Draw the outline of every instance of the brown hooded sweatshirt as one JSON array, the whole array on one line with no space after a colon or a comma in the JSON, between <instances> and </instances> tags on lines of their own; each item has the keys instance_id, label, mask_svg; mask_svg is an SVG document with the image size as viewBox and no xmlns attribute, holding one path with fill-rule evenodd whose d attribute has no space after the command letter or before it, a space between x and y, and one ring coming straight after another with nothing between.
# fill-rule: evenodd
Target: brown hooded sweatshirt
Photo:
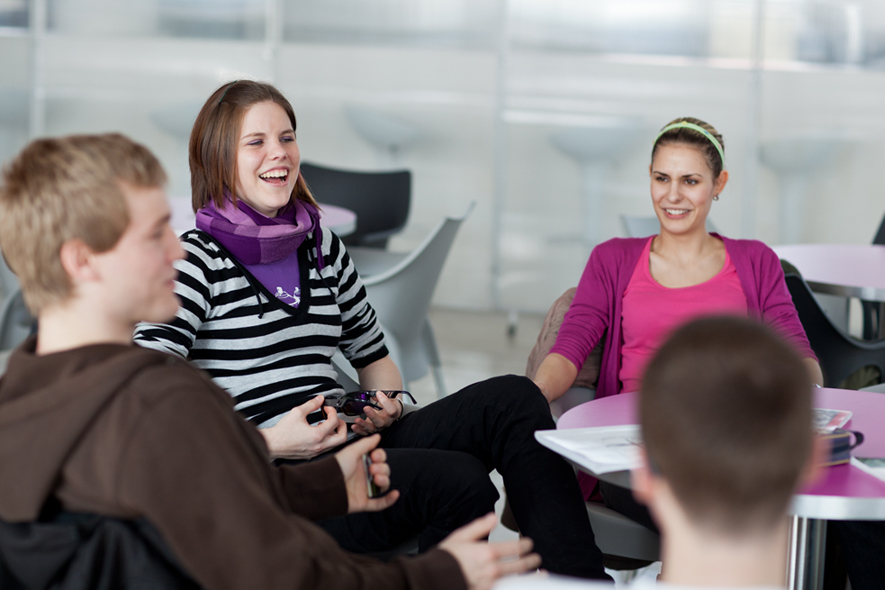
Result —
<instances>
[{"instance_id":1,"label":"brown hooded sweatshirt","mask_svg":"<svg viewBox=\"0 0 885 590\"><path fill-rule=\"evenodd\" d=\"M263 437L234 411L230 397L200 372L178 358L132 345L100 344L37 357L34 337L14 352L0 386L0 518L12 522L35 520L47 499L54 495L66 510L95 513L127 519L144 517L156 527L184 567L202 586L211 589L403 588L452 589L466 588L459 566L449 553L439 550L386 563L344 552L329 535L308 520L346 513L347 501L342 472L333 458L295 467L271 467Z\"/></svg>"}]
</instances>

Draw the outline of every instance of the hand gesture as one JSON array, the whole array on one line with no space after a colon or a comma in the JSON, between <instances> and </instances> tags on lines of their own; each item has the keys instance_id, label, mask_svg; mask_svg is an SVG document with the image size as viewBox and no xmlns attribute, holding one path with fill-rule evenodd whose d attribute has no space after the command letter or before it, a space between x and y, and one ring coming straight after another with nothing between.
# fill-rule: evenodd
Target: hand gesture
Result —
<instances>
[{"instance_id":1,"label":"hand gesture","mask_svg":"<svg viewBox=\"0 0 885 590\"><path fill-rule=\"evenodd\" d=\"M383 493L390 487L390 468L386 461L386 454L384 450L375 448L380 441L380 435L375 435L354 442L335 454L344 477L348 500L348 513L383 510L395 503L399 496L399 492L394 490L381 497L369 498L363 456L368 454L372 462L369 468L373 481Z\"/></svg>"},{"instance_id":2,"label":"hand gesture","mask_svg":"<svg viewBox=\"0 0 885 590\"><path fill-rule=\"evenodd\" d=\"M537 554L529 553L534 545L530 539L524 538L515 541L490 543L485 540L497 523L495 515L491 513L453 532L440 543L439 547L453 555L458 562L470 590L488 590L496 580L507 575L522 573L540 566L541 560Z\"/></svg>"},{"instance_id":3,"label":"hand gesture","mask_svg":"<svg viewBox=\"0 0 885 590\"><path fill-rule=\"evenodd\" d=\"M346 424L338 418L336 411L332 408L323 408L324 397L319 395L292 409L273 427L260 430L266 441L271 458L294 459L309 459L345 443L347 439ZM314 425L307 423L307 415L322 408L326 416L325 422Z\"/></svg>"},{"instance_id":4,"label":"hand gesture","mask_svg":"<svg viewBox=\"0 0 885 590\"><path fill-rule=\"evenodd\" d=\"M399 418L402 412L403 408L402 402L394 398L390 398L385 394L379 391L372 400L375 404L381 407L380 411L370 407L365 408L366 419L358 418L353 422L352 428L355 433L359 435L365 436L381 430L389 426Z\"/></svg>"}]
</instances>

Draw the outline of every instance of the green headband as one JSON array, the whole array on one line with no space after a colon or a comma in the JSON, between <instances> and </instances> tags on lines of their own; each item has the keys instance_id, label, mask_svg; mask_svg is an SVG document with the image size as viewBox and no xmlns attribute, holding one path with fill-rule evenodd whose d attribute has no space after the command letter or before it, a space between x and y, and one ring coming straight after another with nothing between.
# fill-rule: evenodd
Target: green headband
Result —
<instances>
[{"instance_id":1,"label":"green headband","mask_svg":"<svg viewBox=\"0 0 885 590\"><path fill-rule=\"evenodd\" d=\"M227 93L233 85L234 85L240 81L238 80L234 80L236 81L231 82L224 91L220 98L218 102L218 105L220 105L224 99Z\"/></svg>"},{"instance_id":2,"label":"green headband","mask_svg":"<svg viewBox=\"0 0 885 590\"><path fill-rule=\"evenodd\" d=\"M691 129L700 133L710 141L717 150L720 156L723 168L724 170L725 164L724 151L721 145L714 135L702 127L693 123L682 121L668 125L661 130L654 140L653 145L655 145L660 137L665 133L673 129L684 128Z\"/></svg>"}]
</instances>

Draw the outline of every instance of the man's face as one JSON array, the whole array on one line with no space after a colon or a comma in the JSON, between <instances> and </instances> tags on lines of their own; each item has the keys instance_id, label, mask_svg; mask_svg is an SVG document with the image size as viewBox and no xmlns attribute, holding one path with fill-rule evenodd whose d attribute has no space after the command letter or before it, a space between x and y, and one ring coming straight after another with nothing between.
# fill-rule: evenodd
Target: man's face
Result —
<instances>
[{"instance_id":1,"label":"man's face","mask_svg":"<svg viewBox=\"0 0 885 590\"><path fill-rule=\"evenodd\" d=\"M169 224L170 211L163 188L137 188L120 183L128 204L130 223L114 248L94 257L101 276L105 308L113 321L133 325L139 321L164 322L173 318L177 312L180 302L174 291L177 272L172 265L174 261L184 256L184 251Z\"/></svg>"}]
</instances>

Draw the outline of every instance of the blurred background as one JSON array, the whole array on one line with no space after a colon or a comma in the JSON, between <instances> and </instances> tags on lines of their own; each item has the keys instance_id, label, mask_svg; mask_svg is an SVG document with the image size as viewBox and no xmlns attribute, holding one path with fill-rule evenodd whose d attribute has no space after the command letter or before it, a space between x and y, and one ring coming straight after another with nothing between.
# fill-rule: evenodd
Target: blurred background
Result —
<instances>
[{"instance_id":1,"label":"blurred background","mask_svg":"<svg viewBox=\"0 0 885 590\"><path fill-rule=\"evenodd\" d=\"M242 77L274 82L294 104L303 159L325 165L363 170L410 169L413 174L412 214L406 230L391 241L392 249L411 250L446 213L461 213L473 199L479 204L457 238L435 295L435 306L466 310L542 312L567 288L576 284L593 244L625 233L620 215L651 215L647 173L651 143L659 127L679 116L696 116L723 132L731 181L710 217L723 234L777 244L802 242L869 243L885 211L881 172L885 156L885 1L873 0L323 0L0 0L0 161L7 161L32 137L83 132L121 131L151 147L171 175L170 195L185 212L189 201L186 143L192 120L205 98L222 83ZM378 124L397 131L394 138L372 135Z\"/></svg>"}]
</instances>

